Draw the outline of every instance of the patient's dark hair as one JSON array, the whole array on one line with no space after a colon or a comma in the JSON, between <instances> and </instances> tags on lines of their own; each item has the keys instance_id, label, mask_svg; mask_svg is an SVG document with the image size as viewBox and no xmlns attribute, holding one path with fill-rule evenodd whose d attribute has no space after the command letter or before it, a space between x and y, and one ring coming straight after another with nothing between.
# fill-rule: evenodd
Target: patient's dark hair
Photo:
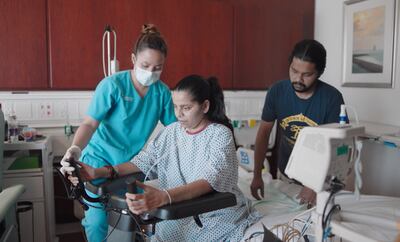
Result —
<instances>
[{"instance_id":1,"label":"patient's dark hair","mask_svg":"<svg viewBox=\"0 0 400 242\"><path fill-rule=\"evenodd\" d=\"M323 45L317 41L316 40L308 39L304 39L296 44L289 58L289 64L291 64L293 60L294 56L295 57L301 60L309 62L314 63L318 72L318 77L322 75L325 69L326 65L326 51Z\"/></svg>"},{"instance_id":2,"label":"patient's dark hair","mask_svg":"<svg viewBox=\"0 0 400 242\"><path fill-rule=\"evenodd\" d=\"M233 133L233 127L230 121L226 115L224 100L223 90L220 86L216 77L210 77L206 79L201 76L197 75L189 75L178 82L173 90L178 91L186 91L193 97L193 101L202 104L205 100L209 100L210 104L209 110L206 114L208 119L212 122L222 124L229 128Z\"/></svg>"}]
</instances>

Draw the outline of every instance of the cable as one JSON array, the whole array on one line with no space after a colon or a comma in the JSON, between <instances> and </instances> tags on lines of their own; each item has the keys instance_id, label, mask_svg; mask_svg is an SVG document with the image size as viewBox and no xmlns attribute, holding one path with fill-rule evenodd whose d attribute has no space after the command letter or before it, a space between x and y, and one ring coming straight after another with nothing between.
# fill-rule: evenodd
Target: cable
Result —
<instances>
[{"instance_id":1,"label":"cable","mask_svg":"<svg viewBox=\"0 0 400 242\"><path fill-rule=\"evenodd\" d=\"M254 220L254 219L258 219L255 217L251 214L251 210L253 206L249 204L252 202L247 198L243 198L245 199L246 207L248 214L249 217Z\"/></svg>"},{"instance_id":2,"label":"cable","mask_svg":"<svg viewBox=\"0 0 400 242\"><path fill-rule=\"evenodd\" d=\"M276 237L279 237L279 229L281 229L282 233L282 241L290 241L294 239L296 237L300 238L300 233L298 230L287 223L283 224L274 225L270 230L271 231L273 231L275 228L277 232L278 233L274 233L278 236Z\"/></svg>"},{"instance_id":3,"label":"cable","mask_svg":"<svg viewBox=\"0 0 400 242\"><path fill-rule=\"evenodd\" d=\"M253 232L246 240L245 238L245 242L252 240L251 239L261 235L264 235L264 232L259 231L255 231L257 232Z\"/></svg>"},{"instance_id":4,"label":"cable","mask_svg":"<svg viewBox=\"0 0 400 242\"><path fill-rule=\"evenodd\" d=\"M356 152L357 152L354 164L355 182L355 194L357 199L359 200L360 198L360 190L362 186L362 179L361 174L362 168L362 164L360 159L361 155L361 150L363 145L361 141L355 138L355 140Z\"/></svg>"},{"instance_id":5,"label":"cable","mask_svg":"<svg viewBox=\"0 0 400 242\"><path fill-rule=\"evenodd\" d=\"M312 223L311 218L311 214L310 214L306 222L301 231L299 239L303 237L308 229Z\"/></svg>"},{"instance_id":6,"label":"cable","mask_svg":"<svg viewBox=\"0 0 400 242\"><path fill-rule=\"evenodd\" d=\"M159 159L158 161L154 163L146 173L145 177L143 181L145 182L147 179L151 171L162 159Z\"/></svg>"},{"instance_id":7,"label":"cable","mask_svg":"<svg viewBox=\"0 0 400 242\"><path fill-rule=\"evenodd\" d=\"M110 232L102 242L106 242L109 237L115 229L117 226L122 216L122 213L119 213L119 216L116 223Z\"/></svg>"},{"instance_id":8,"label":"cable","mask_svg":"<svg viewBox=\"0 0 400 242\"><path fill-rule=\"evenodd\" d=\"M160 157L157 162L154 163L146 173L145 177L143 181L146 181L148 177L150 174L150 173L154 167L160 163L163 159L162 158L164 157Z\"/></svg>"},{"instance_id":9,"label":"cable","mask_svg":"<svg viewBox=\"0 0 400 242\"><path fill-rule=\"evenodd\" d=\"M326 228L328 223L329 220L330 222L331 217L336 210L340 210L341 209L340 205L336 204L330 209L330 210L327 215L325 219L321 222L324 224L323 229L323 241L328 237L329 237L331 233L331 229L330 227Z\"/></svg>"},{"instance_id":10,"label":"cable","mask_svg":"<svg viewBox=\"0 0 400 242\"><path fill-rule=\"evenodd\" d=\"M330 218L335 211L335 210L339 209L337 210L341 210L341 208L339 204L335 204L330 210L327 215L325 219L324 224L327 225L328 221L329 219L330 221Z\"/></svg>"},{"instance_id":11,"label":"cable","mask_svg":"<svg viewBox=\"0 0 400 242\"><path fill-rule=\"evenodd\" d=\"M140 230L140 233L143 239L145 238L143 231L141 229L140 225L133 214L129 211L128 212L129 216L134 220L136 225L138 229L139 232Z\"/></svg>"},{"instance_id":12,"label":"cable","mask_svg":"<svg viewBox=\"0 0 400 242\"><path fill-rule=\"evenodd\" d=\"M304 211L299 214L297 214L294 218L289 221L290 222L291 222L296 219L297 219L302 216L308 213L310 213L315 209L317 208L315 207L313 207L309 209Z\"/></svg>"},{"instance_id":13,"label":"cable","mask_svg":"<svg viewBox=\"0 0 400 242\"><path fill-rule=\"evenodd\" d=\"M344 186L344 185L341 181L336 178L331 179L330 188L331 191L329 196L324 206L323 212L322 215L322 230L325 234L326 225L327 226L326 222L328 221L326 217L325 216L327 207L330 202L335 196ZM329 212L331 212L333 208L336 208L336 205L334 205ZM324 236L323 239L324 241Z\"/></svg>"}]
</instances>

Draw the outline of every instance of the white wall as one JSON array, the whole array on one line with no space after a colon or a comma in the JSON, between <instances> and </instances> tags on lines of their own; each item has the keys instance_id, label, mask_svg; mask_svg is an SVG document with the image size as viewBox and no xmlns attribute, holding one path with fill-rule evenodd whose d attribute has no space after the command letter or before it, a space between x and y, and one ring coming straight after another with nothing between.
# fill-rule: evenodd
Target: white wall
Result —
<instances>
[{"instance_id":1,"label":"white wall","mask_svg":"<svg viewBox=\"0 0 400 242\"><path fill-rule=\"evenodd\" d=\"M93 91L33 91L24 93L0 92L0 102L5 111L13 109L16 113L19 123L37 128L42 134L52 136L55 155L63 155L65 151L70 145L73 138L64 136L64 125L68 123L75 126L79 125L85 114L91 99ZM266 94L266 91L224 91L227 114L230 119L244 121L243 124L247 124L247 120L251 119L260 120L263 106ZM247 126L236 130L236 139L239 144L247 147L254 144L256 132L258 128L258 124L251 128Z\"/></svg>"},{"instance_id":2,"label":"white wall","mask_svg":"<svg viewBox=\"0 0 400 242\"><path fill-rule=\"evenodd\" d=\"M315 39L321 42L327 48L327 67L322 79L338 88L344 96L346 103L352 106L357 110L360 120L397 126L400 126L400 110L399 106L400 100L400 39L398 34L397 41L397 51L396 56L397 62L395 66L396 70L393 89L381 88L365 88L341 87L343 55L342 49L343 43L343 0L316 0L315 13ZM397 25L397 33L400 33L400 22ZM399 6L396 11L400 12ZM397 0L398 6L400 1Z\"/></svg>"},{"instance_id":3,"label":"white wall","mask_svg":"<svg viewBox=\"0 0 400 242\"><path fill-rule=\"evenodd\" d=\"M344 96L345 102L356 109L360 120L373 123L366 123L367 133L379 136L386 133L392 133L399 132L400 128L400 42L400 36L397 37L396 70L394 81L394 88L369 88L341 87L343 51L342 52L343 40L343 6L344 0L316 0L315 15L315 39L321 42L327 48L327 67L322 79L339 89ZM363 170L362 172L363 184L362 193L379 195L400 196L399 189L396 185L400 183L400 178L398 175L400 171L400 149L387 147L380 142L365 141L362 153ZM397 25L397 32L400 33L400 22ZM396 11L400 12L399 6ZM400 0L396 1L400 5Z\"/></svg>"}]
</instances>

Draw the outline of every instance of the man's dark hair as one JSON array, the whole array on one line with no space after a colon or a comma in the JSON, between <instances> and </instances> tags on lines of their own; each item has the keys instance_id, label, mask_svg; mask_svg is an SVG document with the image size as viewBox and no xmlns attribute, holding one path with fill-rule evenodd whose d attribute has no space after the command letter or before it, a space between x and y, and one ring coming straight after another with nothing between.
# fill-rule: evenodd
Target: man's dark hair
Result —
<instances>
[{"instance_id":1,"label":"man's dark hair","mask_svg":"<svg viewBox=\"0 0 400 242\"><path fill-rule=\"evenodd\" d=\"M317 41L315 40L310 39L306 39L297 43L294 48L289 58L289 64L292 63L294 57L295 57L303 61L314 63L318 72L318 76L322 75L325 69L326 65L326 51L323 45Z\"/></svg>"}]
</instances>

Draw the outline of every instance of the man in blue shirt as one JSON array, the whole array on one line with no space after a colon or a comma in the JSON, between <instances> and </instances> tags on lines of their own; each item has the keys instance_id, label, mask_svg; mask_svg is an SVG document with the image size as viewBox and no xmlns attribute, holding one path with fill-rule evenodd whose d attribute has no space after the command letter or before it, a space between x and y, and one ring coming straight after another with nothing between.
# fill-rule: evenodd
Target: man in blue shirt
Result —
<instances>
[{"instance_id":1,"label":"man in blue shirt","mask_svg":"<svg viewBox=\"0 0 400 242\"><path fill-rule=\"evenodd\" d=\"M255 160L254 175L251 187L252 195L257 199L261 199L259 192L264 196L264 185L261 174L262 166L268 146L269 135L276 120L281 136L279 141L278 154L278 171L281 175L286 176L284 172L295 142L301 129L306 126L315 126L328 123L339 122L340 105L344 103L342 95L336 88L320 80L319 77L323 74L326 64L326 51L322 44L314 40L303 40L296 44L289 59L290 61L289 72L290 80L283 80L276 83L268 91L263 110L261 123L257 134L255 146ZM301 203L315 204L315 192L304 186L298 197Z\"/></svg>"}]
</instances>

